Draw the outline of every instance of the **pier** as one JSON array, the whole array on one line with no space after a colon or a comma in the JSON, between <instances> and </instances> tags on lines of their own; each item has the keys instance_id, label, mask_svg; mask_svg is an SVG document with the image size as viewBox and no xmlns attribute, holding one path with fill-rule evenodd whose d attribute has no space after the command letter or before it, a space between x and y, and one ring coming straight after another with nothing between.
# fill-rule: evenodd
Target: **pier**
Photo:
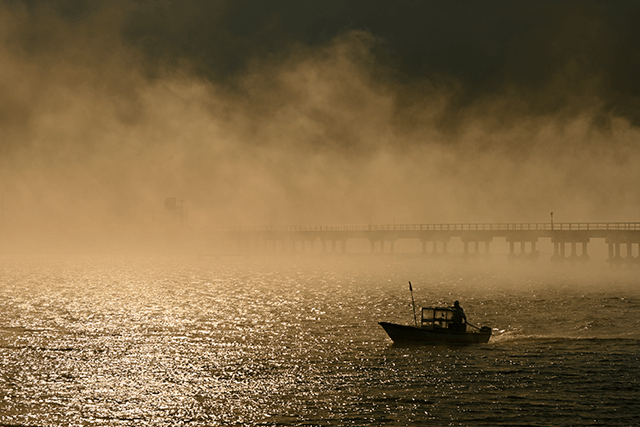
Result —
<instances>
[{"instance_id":1,"label":"pier","mask_svg":"<svg viewBox=\"0 0 640 427\"><path fill-rule=\"evenodd\" d=\"M457 249L455 255L467 259L478 258L489 259L497 247L502 254L506 252L508 261L536 261L541 257L540 244L546 244L550 261L556 263L569 262L573 263L590 261L589 250L597 244L600 249L606 248L606 261L612 265L640 264L640 222L597 222L593 223L485 223L427 224L359 225L310 226L278 226L226 228L223 233L235 243L239 252L291 252L344 253L351 252L372 253L396 253L398 245L411 248L409 252L421 254L426 257L449 257L454 254L449 249L454 243Z\"/></svg>"}]
</instances>

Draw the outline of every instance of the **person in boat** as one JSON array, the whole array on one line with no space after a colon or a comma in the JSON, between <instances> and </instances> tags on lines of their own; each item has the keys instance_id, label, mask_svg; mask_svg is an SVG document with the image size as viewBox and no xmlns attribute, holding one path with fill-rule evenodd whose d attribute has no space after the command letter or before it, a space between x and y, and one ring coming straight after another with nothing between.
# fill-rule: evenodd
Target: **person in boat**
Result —
<instances>
[{"instance_id":1,"label":"person in boat","mask_svg":"<svg viewBox=\"0 0 640 427\"><path fill-rule=\"evenodd\" d=\"M466 331L466 324L467 320L464 311L460 305L459 306L459 301L456 300L453 307L449 307L453 310L452 325L454 330L459 331Z\"/></svg>"}]
</instances>

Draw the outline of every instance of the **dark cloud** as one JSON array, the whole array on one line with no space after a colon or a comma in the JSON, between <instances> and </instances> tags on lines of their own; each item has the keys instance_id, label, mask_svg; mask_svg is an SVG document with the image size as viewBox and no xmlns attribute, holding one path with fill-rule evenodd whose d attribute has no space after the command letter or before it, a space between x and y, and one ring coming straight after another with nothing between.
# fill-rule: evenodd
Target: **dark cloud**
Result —
<instances>
[{"instance_id":1,"label":"dark cloud","mask_svg":"<svg viewBox=\"0 0 640 427\"><path fill-rule=\"evenodd\" d=\"M124 43L141 51L147 59L147 72L153 76L166 67L183 68L188 64L191 70L205 78L230 85L257 59L285 57L298 46L316 47L327 44L336 37L353 30L366 31L378 40L371 47L377 67L399 84L455 79L462 87L450 109L456 112L480 98L508 92L527 101L516 107L532 114L555 114L597 97L603 105L603 114L623 115L638 125L640 117L637 107L640 94L640 49L640 5L633 1L550 1L466 0L451 2L403 0L395 2L372 0L301 2L286 0L259 1L255 0L183 0L158 2L146 1L121 2L107 7L121 9L121 21L117 23ZM23 2L33 14L44 8L71 22L81 21L106 8L109 3L96 0L59 0L55 2L28 0ZM37 37L48 49L46 27L24 37L24 43L34 45ZM601 117L594 122L606 125L606 120Z\"/></svg>"},{"instance_id":2,"label":"dark cloud","mask_svg":"<svg viewBox=\"0 0 640 427\"><path fill-rule=\"evenodd\" d=\"M640 91L637 75L640 70L638 43L640 39L640 5L631 1L464 1L450 2L428 1L334 1L312 2L277 1L187 1L137 4L123 25L122 32L129 43L142 49L154 65L160 59L176 65L182 57L194 62L202 74L211 79L224 79L244 71L248 63L257 57L279 56L295 45L315 46L325 44L337 36L351 30L367 31L379 40L372 48L377 65L391 71L399 83L454 78L464 87L455 109L478 98L516 87L523 91L516 96L527 96L531 112L539 114L554 113L581 97L597 94L606 105L606 111L626 115L637 123L640 117L635 107ZM541 97L530 95L542 91Z\"/></svg>"}]
</instances>

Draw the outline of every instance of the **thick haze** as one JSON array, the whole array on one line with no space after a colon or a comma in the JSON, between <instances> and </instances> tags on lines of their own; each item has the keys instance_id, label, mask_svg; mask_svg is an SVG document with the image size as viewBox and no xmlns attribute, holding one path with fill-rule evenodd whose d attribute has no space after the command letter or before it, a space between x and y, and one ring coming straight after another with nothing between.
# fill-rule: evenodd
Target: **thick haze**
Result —
<instances>
[{"instance_id":1,"label":"thick haze","mask_svg":"<svg viewBox=\"0 0 640 427\"><path fill-rule=\"evenodd\" d=\"M126 1L0 1L0 240L59 241L78 243L125 237L131 240L163 226L165 197L184 199L187 228L203 231L218 225L314 225L355 223L546 222L552 210L556 222L640 221L640 4L633 1L352 1L294 2L189 0L156 2Z\"/></svg>"}]
</instances>

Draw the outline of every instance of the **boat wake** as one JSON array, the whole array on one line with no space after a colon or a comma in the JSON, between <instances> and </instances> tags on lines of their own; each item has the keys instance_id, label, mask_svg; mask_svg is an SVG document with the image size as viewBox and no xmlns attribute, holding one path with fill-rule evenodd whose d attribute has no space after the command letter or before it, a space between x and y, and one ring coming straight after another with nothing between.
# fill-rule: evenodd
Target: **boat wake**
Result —
<instances>
[{"instance_id":1,"label":"boat wake","mask_svg":"<svg viewBox=\"0 0 640 427\"><path fill-rule=\"evenodd\" d=\"M557 334L553 333L543 334L539 334L524 333L520 331L512 331L498 330L494 329L491 342L495 344L503 343L522 342L532 342L547 343L551 344L555 342L565 343L572 342L576 343L587 342L601 342L622 341L636 344L640 344L640 337L636 334L622 334L615 336L606 336L586 335L580 336L565 334Z\"/></svg>"}]
</instances>

